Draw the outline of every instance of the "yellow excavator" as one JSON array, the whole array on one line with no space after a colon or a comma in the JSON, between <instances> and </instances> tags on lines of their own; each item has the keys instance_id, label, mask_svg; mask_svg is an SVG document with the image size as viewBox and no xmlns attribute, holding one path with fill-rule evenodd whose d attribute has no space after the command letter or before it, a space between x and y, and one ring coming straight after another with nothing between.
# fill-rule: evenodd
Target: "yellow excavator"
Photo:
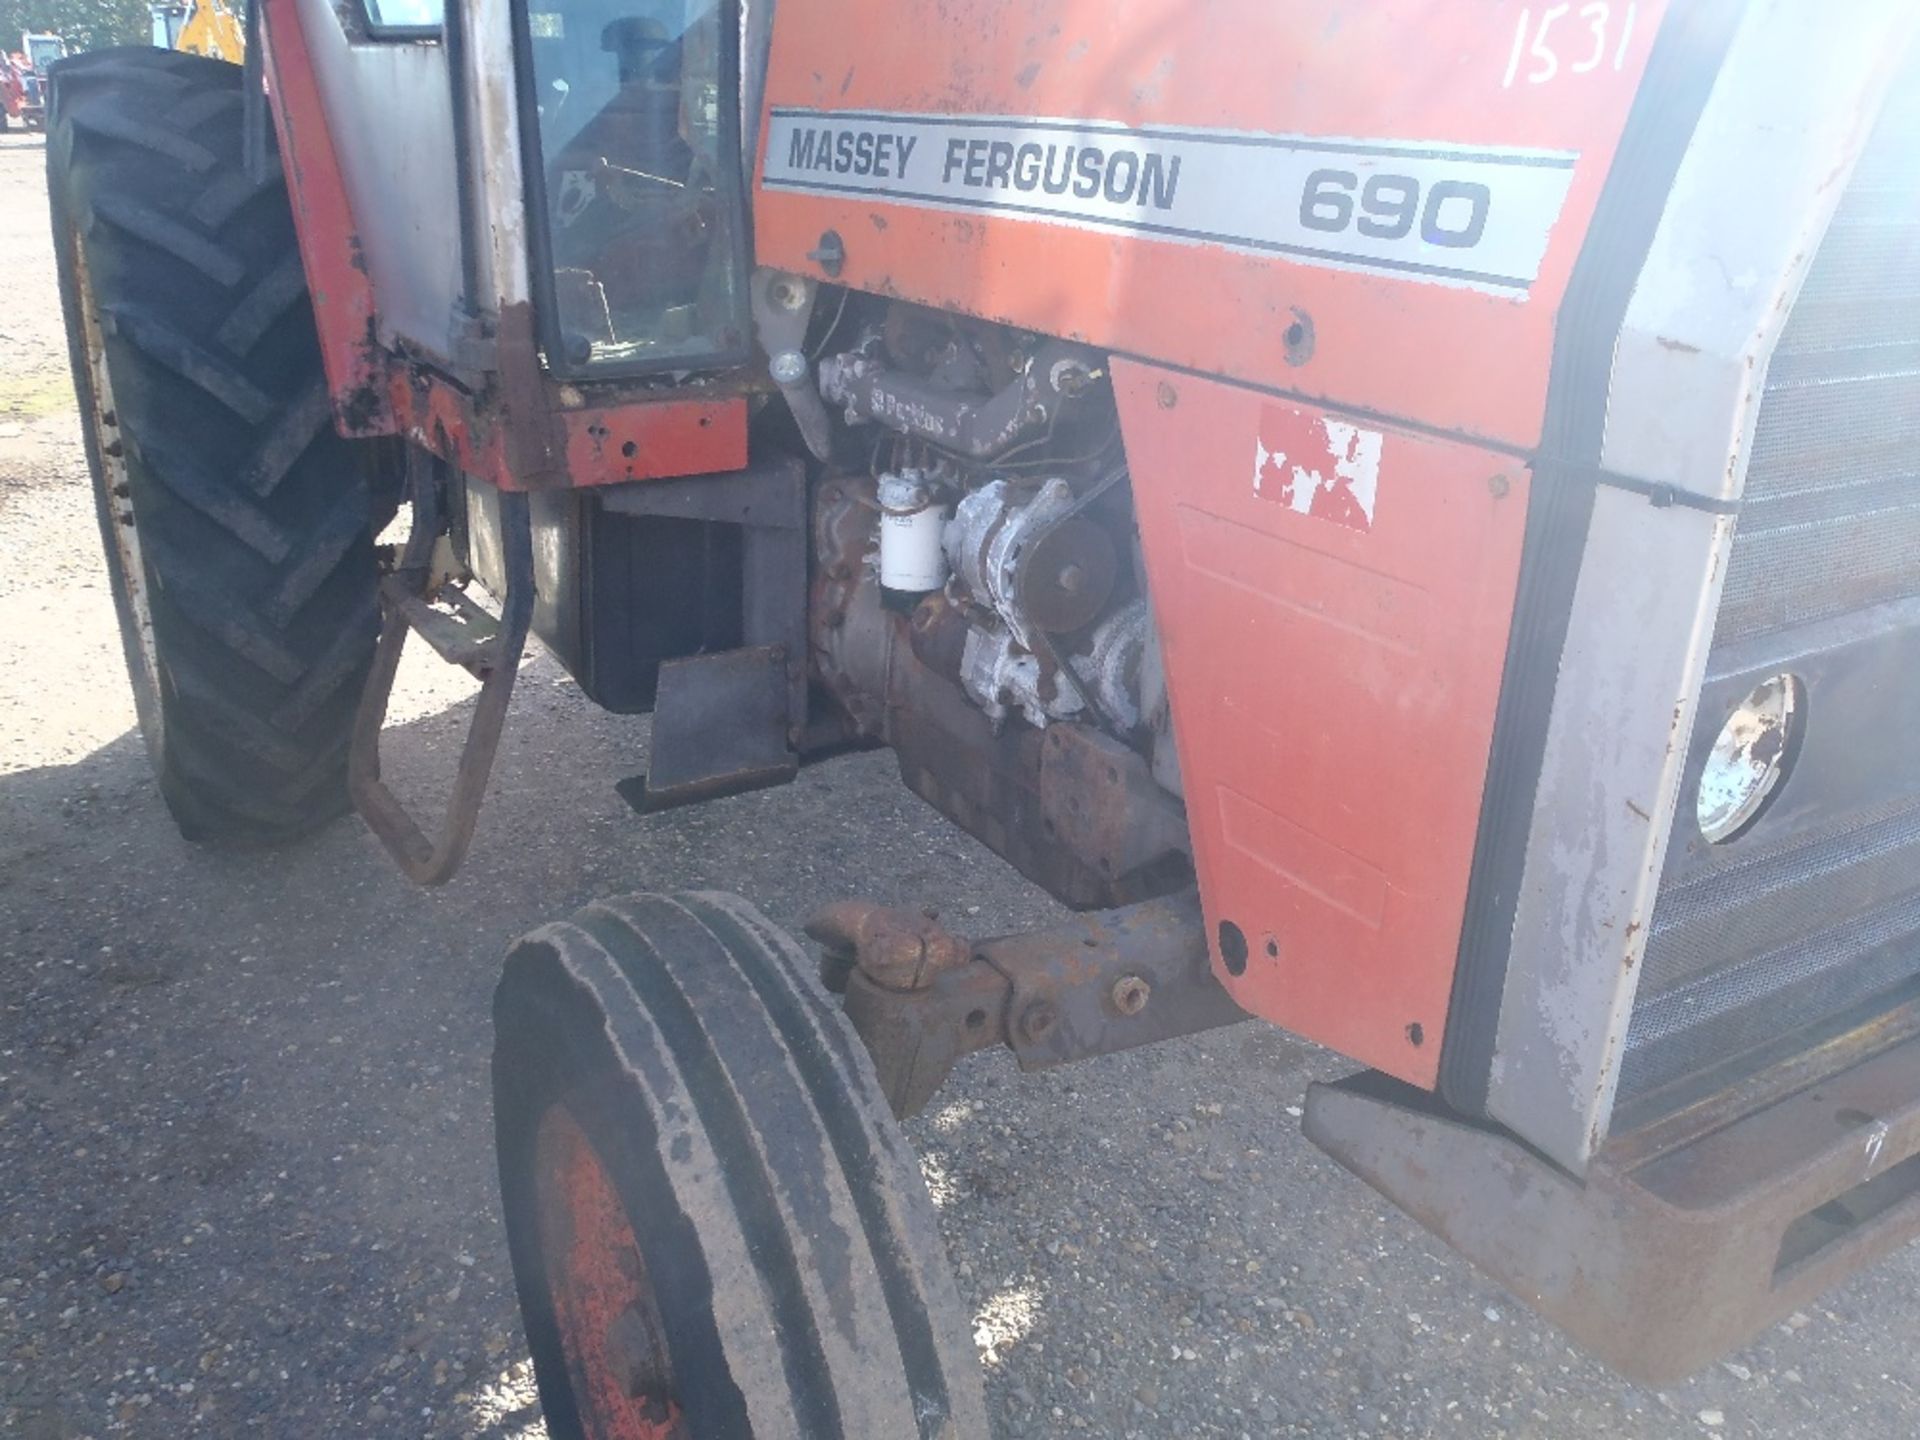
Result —
<instances>
[{"instance_id":1,"label":"yellow excavator","mask_svg":"<svg viewBox=\"0 0 1920 1440\"><path fill-rule=\"evenodd\" d=\"M222 0L176 0L176 3L154 3L150 8L152 23L152 42L156 47L198 54L238 64L244 60L245 35L241 18Z\"/></svg>"}]
</instances>

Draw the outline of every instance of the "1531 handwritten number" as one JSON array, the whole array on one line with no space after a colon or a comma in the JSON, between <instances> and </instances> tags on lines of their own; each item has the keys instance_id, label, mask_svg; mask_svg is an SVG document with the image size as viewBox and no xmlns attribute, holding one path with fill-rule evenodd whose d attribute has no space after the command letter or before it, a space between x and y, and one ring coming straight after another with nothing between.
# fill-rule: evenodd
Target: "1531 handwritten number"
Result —
<instances>
[{"instance_id":1,"label":"1531 handwritten number","mask_svg":"<svg viewBox=\"0 0 1920 1440\"><path fill-rule=\"evenodd\" d=\"M1608 66L1615 72L1623 69L1636 26L1638 3L1614 4L1607 0L1589 0L1585 4L1557 3L1542 7L1536 23L1532 6L1521 9L1503 82L1504 89L1520 83L1542 86L1565 74L1584 75Z\"/></svg>"}]
</instances>

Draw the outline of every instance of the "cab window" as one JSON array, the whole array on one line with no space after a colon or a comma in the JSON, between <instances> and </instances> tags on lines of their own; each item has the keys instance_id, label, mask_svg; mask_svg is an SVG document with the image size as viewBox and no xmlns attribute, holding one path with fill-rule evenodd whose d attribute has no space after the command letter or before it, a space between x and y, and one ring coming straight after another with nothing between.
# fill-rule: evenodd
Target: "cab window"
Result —
<instances>
[{"instance_id":1,"label":"cab window","mask_svg":"<svg viewBox=\"0 0 1920 1440\"><path fill-rule=\"evenodd\" d=\"M363 0L370 28L375 35L402 35L413 36L425 33L438 34L443 26L443 0Z\"/></svg>"},{"instance_id":2,"label":"cab window","mask_svg":"<svg viewBox=\"0 0 1920 1440\"><path fill-rule=\"evenodd\" d=\"M523 96L537 143L529 145L529 195L537 275L545 281L541 320L550 369L571 373L695 368L736 362L745 356L745 218L738 129L736 5L723 0L531 0L523 13Z\"/></svg>"}]
</instances>

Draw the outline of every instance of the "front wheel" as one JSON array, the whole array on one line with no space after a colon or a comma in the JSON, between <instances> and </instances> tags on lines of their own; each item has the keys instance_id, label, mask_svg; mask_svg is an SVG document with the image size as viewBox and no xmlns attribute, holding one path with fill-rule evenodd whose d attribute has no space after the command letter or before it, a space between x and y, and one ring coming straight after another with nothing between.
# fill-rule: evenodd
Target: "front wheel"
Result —
<instances>
[{"instance_id":1,"label":"front wheel","mask_svg":"<svg viewBox=\"0 0 1920 1440\"><path fill-rule=\"evenodd\" d=\"M549 1433L557 1440L982 1440L988 1435L978 1369L916 1161L893 1121L857 1036L822 991L798 947L742 900L699 894L607 900L524 938L511 952L495 999L495 1120L504 1214L521 1308Z\"/></svg>"}]
</instances>

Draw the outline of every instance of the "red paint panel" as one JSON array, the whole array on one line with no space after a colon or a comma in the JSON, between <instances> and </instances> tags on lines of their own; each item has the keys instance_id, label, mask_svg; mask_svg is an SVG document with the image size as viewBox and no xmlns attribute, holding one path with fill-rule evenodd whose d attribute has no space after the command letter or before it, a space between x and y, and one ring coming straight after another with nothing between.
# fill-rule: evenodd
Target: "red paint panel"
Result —
<instances>
[{"instance_id":1,"label":"red paint panel","mask_svg":"<svg viewBox=\"0 0 1920 1440\"><path fill-rule=\"evenodd\" d=\"M747 402L741 395L717 399L672 399L564 414L566 466L573 485L582 486L719 473L745 468L747 461Z\"/></svg>"},{"instance_id":2,"label":"red paint panel","mask_svg":"<svg viewBox=\"0 0 1920 1440\"><path fill-rule=\"evenodd\" d=\"M544 471L545 483L584 487L632 481L720 473L744 468L747 462L747 402L742 395L713 398L674 397L565 410L555 416L564 463L558 479ZM546 425L545 413L522 420L502 416L488 403L427 372L397 369L387 391L400 434L465 471L508 491L529 490L531 476L514 463L509 431L513 424Z\"/></svg>"},{"instance_id":3,"label":"red paint panel","mask_svg":"<svg viewBox=\"0 0 1920 1440\"><path fill-rule=\"evenodd\" d=\"M374 339L375 302L337 156L313 71L310 52L295 0L265 0L259 39L264 51L271 103L324 363L339 432L348 436L385 435L395 431L380 382L386 371L386 358Z\"/></svg>"},{"instance_id":4,"label":"red paint panel","mask_svg":"<svg viewBox=\"0 0 1920 1440\"><path fill-rule=\"evenodd\" d=\"M1112 364L1155 613L1162 638L1200 884L1219 976L1244 1008L1408 1082L1431 1087L1437 1073L1519 566L1528 493L1527 474L1509 458L1464 443L1425 437L1133 361ZM1244 974L1226 969L1217 936L1227 922L1246 937Z\"/></svg>"},{"instance_id":5,"label":"red paint panel","mask_svg":"<svg viewBox=\"0 0 1920 1440\"><path fill-rule=\"evenodd\" d=\"M768 87L769 109L1078 121L1398 145L1519 147L1578 156L1530 294L1492 294L1162 234L1090 230L1004 210L936 209L873 196L756 189L754 230L760 263L818 276L812 253L830 228L845 241L843 283L1178 365L1526 448L1539 442L1555 319L1666 6L1663 0L1568 6L1443 0L904 0L780 0ZM1392 158L1329 158L1361 182L1397 168ZM1297 188L1265 198L1260 214L1293 215L1304 201ZM1310 357L1287 334L1304 317L1314 330ZM1033 201L989 182L981 199ZM913 163L916 178L933 157L927 144Z\"/></svg>"}]
</instances>

